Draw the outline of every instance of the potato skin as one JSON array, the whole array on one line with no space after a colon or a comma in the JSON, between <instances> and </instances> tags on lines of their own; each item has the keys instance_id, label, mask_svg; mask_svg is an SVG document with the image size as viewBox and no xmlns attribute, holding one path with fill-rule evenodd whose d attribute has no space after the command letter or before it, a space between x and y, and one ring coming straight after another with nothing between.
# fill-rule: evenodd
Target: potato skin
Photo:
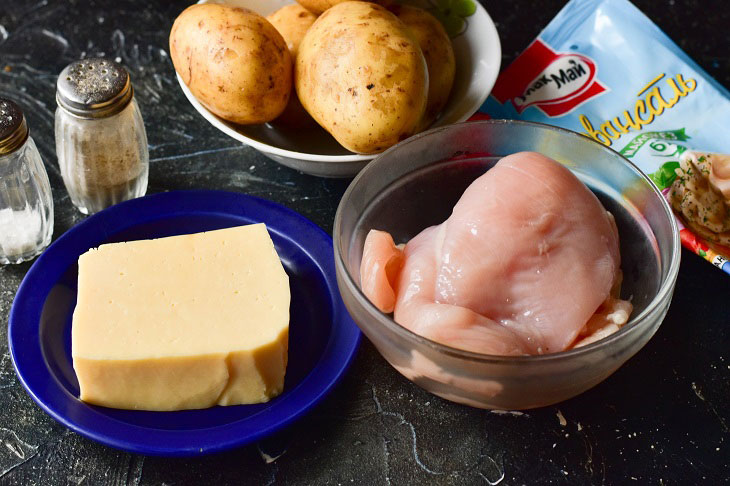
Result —
<instances>
[{"instance_id":1,"label":"potato skin","mask_svg":"<svg viewBox=\"0 0 730 486\"><path fill-rule=\"evenodd\" d=\"M413 134L425 111L428 88L428 75L423 54L403 23L383 7L368 2L344 2L333 7L320 16L308 32L300 45L295 67L295 87L300 100L307 111L349 151L368 154L380 152Z\"/></svg>"},{"instance_id":2,"label":"potato skin","mask_svg":"<svg viewBox=\"0 0 730 486\"><path fill-rule=\"evenodd\" d=\"M296 58L299 45L310 27L317 20L317 15L298 4L291 4L283 7L266 17L266 18L277 30L283 37L292 56L292 60Z\"/></svg>"},{"instance_id":3,"label":"potato skin","mask_svg":"<svg viewBox=\"0 0 730 486\"><path fill-rule=\"evenodd\" d=\"M318 16L296 3L285 6L265 18L277 29L284 39L288 47L293 61L296 59L298 48L307 31L316 20ZM299 127L316 126L315 122L302 106L294 90L292 90L288 104L280 116L274 122L293 127Z\"/></svg>"},{"instance_id":4,"label":"potato skin","mask_svg":"<svg viewBox=\"0 0 730 486\"><path fill-rule=\"evenodd\" d=\"M418 42L426 60L429 76L429 90L426 111L419 127L418 131L425 129L433 123L448 101L455 75L455 60L453 48L449 37L442 25L433 15L420 8L404 5L398 5L391 9L396 15L408 28Z\"/></svg>"},{"instance_id":5,"label":"potato skin","mask_svg":"<svg viewBox=\"0 0 730 486\"><path fill-rule=\"evenodd\" d=\"M285 41L279 33L265 18L250 10L215 4L195 4L183 11L174 22L170 35L170 54L176 70L195 97L209 110L224 119L241 124L255 124L267 122L277 117L286 107L292 88L292 60Z\"/></svg>"},{"instance_id":6,"label":"potato skin","mask_svg":"<svg viewBox=\"0 0 730 486\"><path fill-rule=\"evenodd\" d=\"M297 0L297 2L310 11L318 15L337 4L341 3L348 0ZM393 0L371 0L375 3L379 4L383 6L390 6L393 2Z\"/></svg>"}]
</instances>

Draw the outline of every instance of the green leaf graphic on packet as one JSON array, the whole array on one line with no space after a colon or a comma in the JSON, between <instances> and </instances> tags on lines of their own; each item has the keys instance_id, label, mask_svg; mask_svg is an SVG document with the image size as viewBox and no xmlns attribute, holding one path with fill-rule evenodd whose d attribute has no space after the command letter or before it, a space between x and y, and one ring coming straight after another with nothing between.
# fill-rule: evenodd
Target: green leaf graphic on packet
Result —
<instances>
[{"instance_id":1,"label":"green leaf graphic on packet","mask_svg":"<svg viewBox=\"0 0 730 486\"><path fill-rule=\"evenodd\" d=\"M567 128L583 134L619 152L650 177L670 203L677 217L682 245L730 275L730 155L721 155L730 151L730 92L713 79L693 61L664 33L628 0L571 0L517 59L501 73L490 96L479 110L494 118L523 119Z\"/></svg>"}]
</instances>

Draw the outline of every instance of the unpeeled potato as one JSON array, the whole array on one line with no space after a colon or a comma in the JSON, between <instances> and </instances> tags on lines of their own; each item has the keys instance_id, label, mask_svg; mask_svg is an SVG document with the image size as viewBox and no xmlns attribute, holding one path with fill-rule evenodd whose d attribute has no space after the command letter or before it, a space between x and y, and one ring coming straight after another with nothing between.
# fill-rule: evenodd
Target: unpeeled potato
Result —
<instances>
[{"instance_id":1,"label":"unpeeled potato","mask_svg":"<svg viewBox=\"0 0 730 486\"><path fill-rule=\"evenodd\" d=\"M293 61L296 59L298 48L307 31L316 20L317 16L298 4L289 4L267 16L267 20L278 30L286 42ZM294 90L285 109L275 122L294 127L302 127L315 124L314 120L309 115L300 102Z\"/></svg>"},{"instance_id":2,"label":"unpeeled potato","mask_svg":"<svg viewBox=\"0 0 730 486\"><path fill-rule=\"evenodd\" d=\"M297 58L296 57L299 45L312 24L316 21L318 16L298 4L291 4L283 7L266 17L269 22L273 25L282 36L286 42L293 59Z\"/></svg>"},{"instance_id":3,"label":"unpeeled potato","mask_svg":"<svg viewBox=\"0 0 730 486\"><path fill-rule=\"evenodd\" d=\"M425 60L418 44L403 23L389 11L373 3L352 1L338 4L323 13L308 31L300 44L295 66L295 87L300 100L310 115L347 149L359 153L378 153L411 135L416 131L425 111L428 89L428 75Z\"/></svg>"},{"instance_id":4,"label":"unpeeled potato","mask_svg":"<svg viewBox=\"0 0 730 486\"><path fill-rule=\"evenodd\" d=\"M241 124L256 124L271 121L282 113L288 102L292 87L292 60L286 43L280 34L265 18L250 10L217 4L195 4L183 11L174 22L170 35L170 53L175 69L197 100L212 112L224 119Z\"/></svg>"},{"instance_id":5,"label":"unpeeled potato","mask_svg":"<svg viewBox=\"0 0 730 486\"><path fill-rule=\"evenodd\" d=\"M422 9L415 7L403 5L398 5L392 10L397 16L408 28L418 42L426 61L429 75L429 87L427 107L419 127L418 131L425 129L433 123L448 101L455 75L455 60L453 48L449 37L442 25L434 16Z\"/></svg>"},{"instance_id":6,"label":"unpeeled potato","mask_svg":"<svg viewBox=\"0 0 730 486\"><path fill-rule=\"evenodd\" d=\"M337 4L341 3L348 0L297 0L297 2L310 11L318 15ZM393 3L393 0L372 0L373 2L387 7Z\"/></svg>"}]
</instances>

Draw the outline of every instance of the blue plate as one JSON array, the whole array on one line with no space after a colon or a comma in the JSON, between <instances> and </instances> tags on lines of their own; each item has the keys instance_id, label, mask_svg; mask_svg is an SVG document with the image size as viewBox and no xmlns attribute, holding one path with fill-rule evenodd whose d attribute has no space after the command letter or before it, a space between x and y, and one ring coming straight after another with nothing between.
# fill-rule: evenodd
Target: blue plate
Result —
<instances>
[{"instance_id":1,"label":"blue plate","mask_svg":"<svg viewBox=\"0 0 730 486\"><path fill-rule=\"evenodd\" d=\"M216 452L253 442L284 427L303 415L321 400L340 379L352 360L360 339L360 332L349 316L341 300L336 282L331 238L317 226L302 216L277 204L241 194L215 191L181 191L157 194L119 204L90 217L61 236L35 262L20 285L10 313L8 333L10 352L19 379L35 402L56 420L82 435L104 444L135 453L172 456L187 456ZM77 258L84 252L103 243L170 236L217 229L258 222L265 222L290 279L291 294L290 346L284 393L267 403L173 412L127 411L89 405L77 399L79 390L71 359L71 319L76 300L77 280Z\"/></svg>"}]
</instances>

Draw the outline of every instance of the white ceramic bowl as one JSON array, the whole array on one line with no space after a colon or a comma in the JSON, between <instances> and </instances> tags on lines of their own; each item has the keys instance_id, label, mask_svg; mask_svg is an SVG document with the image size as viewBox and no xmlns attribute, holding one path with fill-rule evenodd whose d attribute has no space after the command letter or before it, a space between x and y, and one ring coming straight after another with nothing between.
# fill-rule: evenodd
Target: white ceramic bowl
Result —
<instances>
[{"instance_id":1,"label":"white ceramic bowl","mask_svg":"<svg viewBox=\"0 0 730 486\"><path fill-rule=\"evenodd\" d=\"M178 75L178 81L186 97L197 111L214 126L231 137L255 148L274 161L309 174L327 177L352 177L377 155L364 155L351 152L344 148L328 133L319 126L308 129L290 129L269 124L244 126L229 122L218 117L201 105ZM436 127L464 121L475 113L490 93L499 72L501 57L501 46L495 25L478 0L474 0L476 10L472 15L465 17L461 33L452 38L456 61L456 75L450 99L442 113L432 127ZM294 3L290 0L202 0L197 3L222 3L249 8L263 15L268 15L285 5ZM424 9L436 9L435 1L423 0L413 1L409 0L409 4L419 3Z\"/></svg>"}]
</instances>

